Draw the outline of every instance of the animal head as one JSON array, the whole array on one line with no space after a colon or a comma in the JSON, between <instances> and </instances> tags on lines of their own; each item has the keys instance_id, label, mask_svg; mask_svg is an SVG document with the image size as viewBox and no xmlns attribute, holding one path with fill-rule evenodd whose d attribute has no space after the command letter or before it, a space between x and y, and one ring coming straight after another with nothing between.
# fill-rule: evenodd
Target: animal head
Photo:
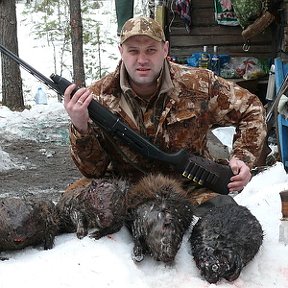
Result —
<instances>
[{"instance_id":1,"label":"animal head","mask_svg":"<svg viewBox=\"0 0 288 288\"><path fill-rule=\"evenodd\" d=\"M244 265L243 264L240 256L236 253L230 250L220 250L214 249L210 247L205 248L196 259L196 265L200 270L203 277L210 283L214 283L218 282L222 277L229 281L233 281L238 278Z\"/></svg>"},{"instance_id":2,"label":"animal head","mask_svg":"<svg viewBox=\"0 0 288 288\"><path fill-rule=\"evenodd\" d=\"M126 210L126 193L128 189L128 184L126 181L118 180L96 179L93 179L87 193L82 193L80 197L81 197L85 207L85 212L88 216L88 219L95 219L96 223L99 228L105 228L111 226L114 221L120 218L124 218Z\"/></svg>"},{"instance_id":3,"label":"animal head","mask_svg":"<svg viewBox=\"0 0 288 288\"><path fill-rule=\"evenodd\" d=\"M145 236L145 241L149 251L154 258L160 261L167 263L174 261L174 259L180 247L182 240L184 234L189 225L189 221L183 220L178 212L179 207L175 206L175 207L166 201L162 201L160 204L154 201L150 201L146 203L137 208L142 210L139 215L143 215L143 228ZM182 207L184 211L186 207ZM186 208L190 208L187 205Z\"/></svg>"},{"instance_id":4,"label":"animal head","mask_svg":"<svg viewBox=\"0 0 288 288\"><path fill-rule=\"evenodd\" d=\"M40 243L44 243L44 249L50 249L53 245L53 241L58 229L58 219L55 206L53 202L39 199L11 197L12 198L6 198L1 201L0 208L0 245L1 249L14 250L23 248L29 245Z\"/></svg>"}]
</instances>

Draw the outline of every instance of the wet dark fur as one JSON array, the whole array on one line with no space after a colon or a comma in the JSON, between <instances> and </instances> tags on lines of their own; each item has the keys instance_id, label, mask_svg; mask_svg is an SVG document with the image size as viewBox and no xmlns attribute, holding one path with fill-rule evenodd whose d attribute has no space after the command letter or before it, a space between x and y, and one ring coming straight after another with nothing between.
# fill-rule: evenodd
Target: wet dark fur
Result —
<instances>
[{"instance_id":1,"label":"wet dark fur","mask_svg":"<svg viewBox=\"0 0 288 288\"><path fill-rule=\"evenodd\" d=\"M69 190L64 193L57 204L57 209L59 213L61 222L61 232L76 232L77 237L80 239L84 237L88 234L88 229L93 228L98 228L88 236L97 239L120 230L124 223L124 219L126 214L126 193L128 189L128 184L125 180L107 179L102 179L93 179L90 184L86 187L78 189Z\"/></svg>"},{"instance_id":2,"label":"wet dark fur","mask_svg":"<svg viewBox=\"0 0 288 288\"><path fill-rule=\"evenodd\" d=\"M45 250L53 248L54 240L58 230L58 217L54 203L47 200L36 199L29 197L22 198L18 197L8 197L4 198L0 198L0 251L11 250L17 250L22 249L28 246L42 244Z\"/></svg>"},{"instance_id":3,"label":"wet dark fur","mask_svg":"<svg viewBox=\"0 0 288 288\"><path fill-rule=\"evenodd\" d=\"M175 180L159 175L155 176L151 175L144 178L129 190L128 197L129 204L127 225L131 232L134 240L133 259L138 262L144 259L145 254L150 255L157 260L167 263L171 263L174 259L181 244L183 236L190 224L193 217L193 208L190 203L185 198L186 193L181 187L180 183Z\"/></svg>"},{"instance_id":4,"label":"wet dark fur","mask_svg":"<svg viewBox=\"0 0 288 288\"><path fill-rule=\"evenodd\" d=\"M233 281L238 278L243 268L248 262L252 260L255 255L258 251L263 241L263 231L261 226L256 218L246 207L235 204L228 204L224 206L212 208L210 212L198 220L192 231L190 239L192 254L197 266L206 280L210 283L215 283L223 278L229 281Z\"/></svg>"}]
</instances>

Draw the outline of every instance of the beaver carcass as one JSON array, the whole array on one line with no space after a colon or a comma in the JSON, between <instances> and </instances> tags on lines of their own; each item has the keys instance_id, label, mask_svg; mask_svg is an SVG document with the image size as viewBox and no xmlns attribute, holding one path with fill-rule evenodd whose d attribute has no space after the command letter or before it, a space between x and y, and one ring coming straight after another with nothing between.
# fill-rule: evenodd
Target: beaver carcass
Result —
<instances>
[{"instance_id":1,"label":"beaver carcass","mask_svg":"<svg viewBox=\"0 0 288 288\"><path fill-rule=\"evenodd\" d=\"M174 179L161 175L148 175L142 179L129 190L127 199L128 203L127 225L131 232L134 240L133 259L138 262L144 259L145 254L151 255L154 259L168 263L172 263L180 247L184 233L188 229L193 217L193 207L186 198L186 193L182 188L180 183Z\"/></svg>"},{"instance_id":2,"label":"beaver carcass","mask_svg":"<svg viewBox=\"0 0 288 288\"><path fill-rule=\"evenodd\" d=\"M210 212L205 214L202 218L200 218L193 228L190 239L192 254L197 266L206 280L210 283L215 283L223 278L229 281L233 281L238 278L243 268L248 262L252 260L255 255L258 251L263 241L263 231L261 225L254 215L246 207L235 204L228 204L221 207L217 207L211 208Z\"/></svg>"},{"instance_id":3,"label":"beaver carcass","mask_svg":"<svg viewBox=\"0 0 288 288\"><path fill-rule=\"evenodd\" d=\"M53 248L54 243L54 239L58 231L58 217L55 204L49 200L44 200L32 197L10 197L0 198L0 251L13 250L17 250L22 249L28 246L35 246L42 243L45 250Z\"/></svg>"},{"instance_id":4,"label":"beaver carcass","mask_svg":"<svg viewBox=\"0 0 288 288\"><path fill-rule=\"evenodd\" d=\"M126 180L100 178L98 179L92 179L90 183L85 187L77 188L70 190L64 192L61 197L56 206L60 217L60 232L76 232L77 237L80 239L84 237L88 234L88 229L96 228L96 230L88 236L99 240L102 237L119 231L124 224L124 220L126 213L126 195L129 185Z\"/></svg>"}]
</instances>

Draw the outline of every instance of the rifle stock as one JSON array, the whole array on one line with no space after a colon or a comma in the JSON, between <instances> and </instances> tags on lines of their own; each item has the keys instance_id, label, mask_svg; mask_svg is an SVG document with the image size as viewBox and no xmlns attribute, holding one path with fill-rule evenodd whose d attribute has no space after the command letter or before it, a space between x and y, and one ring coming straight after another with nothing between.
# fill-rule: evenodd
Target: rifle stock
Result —
<instances>
[{"instance_id":1,"label":"rifle stock","mask_svg":"<svg viewBox=\"0 0 288 288\"><path fill-rule=\"evenodd\" d=\"M118 116L114 114L108 109L99 103L93 98L88 107L89 116L94 123L112 135L114 135L120 139L126 144L143 156L155 160L161 161L171 165L178 171L182 173L182 176L214 191L220 194L228 194L229 192L227 186L233 174L229 166L220 164L217 163L199 156L189 154L186 150L183 149L175 153L168 153L164 152L133 130L121 120ZM6 48L0 44L0 51L5 55L9 57L31 74L59 94L63 95L67 87L72 83L59 75L53 74L50 77L53 81L46 77ZM77 90L76 88L71 95L73 95Z\"/></svg>"}]
</instances>

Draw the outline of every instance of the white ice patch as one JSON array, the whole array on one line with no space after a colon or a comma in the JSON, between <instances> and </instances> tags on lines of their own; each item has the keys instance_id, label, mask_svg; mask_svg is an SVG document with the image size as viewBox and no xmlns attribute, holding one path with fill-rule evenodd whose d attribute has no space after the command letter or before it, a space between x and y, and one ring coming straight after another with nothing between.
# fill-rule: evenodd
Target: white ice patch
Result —
<instances>
[{"instance_id":1,"label":"white ice patch","mask_svg":"<svg viewBox=\"0 0 288 288\"><path fill-rule=\"evenodd\" d=\"M0 172L1 172L12 169L23 169L24 167L25 166L20 166L14 163L11 159L8 153L2 150L1 146L0 149Z\"/></svg>"}]
</instances>

